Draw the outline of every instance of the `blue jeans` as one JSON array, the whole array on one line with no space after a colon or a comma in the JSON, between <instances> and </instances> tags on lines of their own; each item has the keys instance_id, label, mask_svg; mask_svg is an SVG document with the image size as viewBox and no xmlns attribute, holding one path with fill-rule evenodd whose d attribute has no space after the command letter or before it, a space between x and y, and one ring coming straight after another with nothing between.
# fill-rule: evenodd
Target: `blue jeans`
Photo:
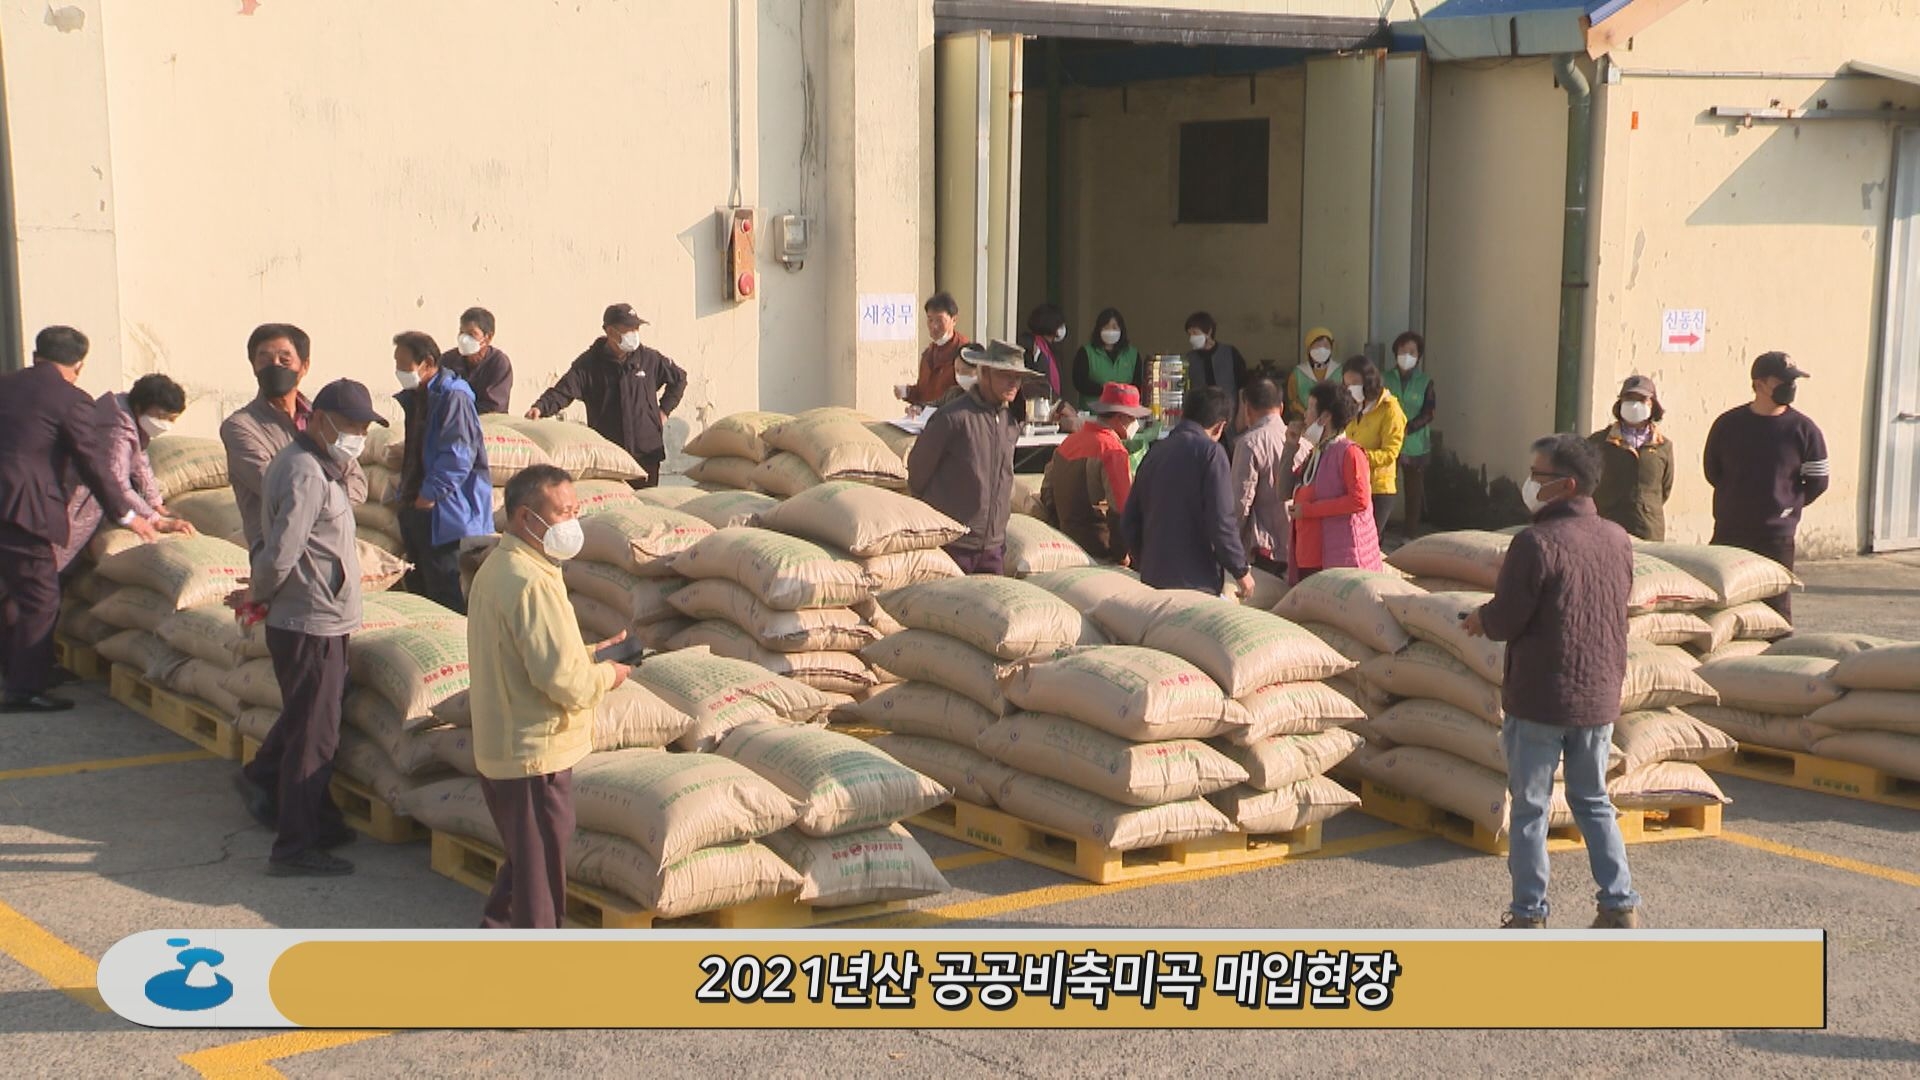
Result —
<instances>
[{"instance_id":1,"label":"blue jeans","mask_svg":"<svg viewBox=\"0 0 1920 1080\"><path fill-rule=\"evenodd\" d=\"M1586 846L1601 908L1612 910L1636 909L1641 900L1632 887L1625 847L1607 790L1605 777L1610 752L1612 725L1572 727L1539 723L1508 715L1500 733L1509 772L1508 788L1512 798L1509 844L1509 867L1513 892L1511 911L1518 917L1545 919L1548 914L1549 863L1546 844L1554 774L1563 757L1566 798Z\"/></svg>"}]
</instances>

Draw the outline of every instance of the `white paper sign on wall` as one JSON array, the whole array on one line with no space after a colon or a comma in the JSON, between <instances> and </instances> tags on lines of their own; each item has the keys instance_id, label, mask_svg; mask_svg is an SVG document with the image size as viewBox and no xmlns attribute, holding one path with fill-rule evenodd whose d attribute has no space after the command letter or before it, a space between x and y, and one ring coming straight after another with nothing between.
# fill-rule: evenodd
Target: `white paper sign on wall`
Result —
<instances>
[{"instance_id":1,"label":"white paper sign on wall","mask_svg":"<svg viewBox=\"0 0 1920 1080\"><path fill-rule=\"evenodd\" d=\"M1699 353L1704 351L1707 328L1707 314L1705 309L1667 309L1663 311L1661 346L1661 351L1669 353Z\"/></svg>"},{"instance_id":2,"label":"white paper sign on wall","mask_svg":"<svg viewBox=\"0 0 1920 1080\"><path fill-rule=\"evenodd\" d=\"M915 299L913 293L893 293L889 294L862 294L858 297L859 341L912 341L916 339L917 325Z\"/></svg>"}]
</instances>

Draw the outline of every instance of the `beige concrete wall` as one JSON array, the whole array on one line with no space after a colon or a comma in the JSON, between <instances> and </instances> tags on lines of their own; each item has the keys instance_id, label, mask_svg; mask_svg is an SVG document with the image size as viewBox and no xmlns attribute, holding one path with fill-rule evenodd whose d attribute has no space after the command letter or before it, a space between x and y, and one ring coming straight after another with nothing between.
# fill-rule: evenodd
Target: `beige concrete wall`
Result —
<instances>
[{"instance_id":1,"label":"beige concrete wall","mask_svg":"<svg viewBox=\"0 0 1920 1080\"><path fill-rule=\"evenodd\" d=\"M1291 364L1299 353L1298 322L1303 77L1299 71L1265 73L1252 79L1252 101L1247 78L1171 80L1134 85L1126 92L1124 110L1120 89L1068 91L1063 107L1063 297L1075 347L1092 334L1092 318L1104 307L1116 306L1126 315L1133 340L1145 353L1186 351L1183 321L1196 308L1210 311L1221 324L1220 335L1253 360L1268 358ZM1176 223L1179 125L1189 121L1257 118L1269 120L1269 219L1266 225L1196 225ZM1045 191L1034 174L1044 169L1044 94L1030 87L1027 196L1023 208L1022 306L1039 302L1044 285Z\"/></svg>"},{"instance_id":2,"label":"beige concrete wall","mask_svg":"<svg viewBox=\"0 0 1920 1080\"><path fill-rule=\"evenodd\" d=\"M1306 66L1300 289L1298 337L1311 327L1325 327L1333 332L1339 361L1362 351L1368 340L1373 240L1374 108L1378 59L1370 54L1311 58Z\"/></svg>"},{"instance_id":3,"label":"beige concrete wall","mask_svg":"<svg viewBox=\"0 0 1920 1080\"><path fill-rule=\"evenodd\" d=\"M1441 402L1435 425L1447 448L1473 466L1486 465L1491 476L1512 476L1526 465L1529 442L1552 429L1566 119L1566 100L1543 61L1519 61L1492 66L1442 63L1433 66L1432 89L1427 285L1428 361Z\"/></svg>"},{"instance_id":4,"label":"beige concrete wall","mask_svg":"<svg viewBox=\"0 0 1920 1080\"><path fill-rule=\"evenodd\" d=\"M1599 425L1623 377L1636 371L1656 378L1682 465L1668 516L1670 530L1681 539L1704 539L1712 530L1710 494L1698 461L1708 427L1719 412L1751 398L1748 376L1752 357L1771 348L1789 351L1814 377L1801 386L1799 405L1827 436L1833 468L1832 489L1802 521L1799 549L1808 556L1850 553L1864 547L1874 448L1885 224L1892 142L1890 126L1879 122L1823 121L1741 127L1706 115L1715 105L1811 107L1823 99L1834 108L1874 108L1887 101L1920 109L1920 91L1880 80L1681 78L1633 74L1654 67L1832 72L1849 58L1909 58L1920 54L1920 5L1895 1L1876 4L1695 0L1638 37L1632 52L1615 56L1628 72L1619 85L1606 87L1588 424ZM1661 312L1669 308L1706 308L1709 316L1705 353L1660 353Z\"/></svg>"}]
</instances>

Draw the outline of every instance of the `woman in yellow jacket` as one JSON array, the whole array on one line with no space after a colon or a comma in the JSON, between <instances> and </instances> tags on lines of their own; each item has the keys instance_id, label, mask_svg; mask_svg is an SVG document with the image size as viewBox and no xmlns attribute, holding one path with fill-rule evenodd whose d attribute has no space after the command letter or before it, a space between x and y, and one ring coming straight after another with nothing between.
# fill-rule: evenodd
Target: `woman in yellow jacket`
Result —
<instances>
[{"instance_id":1,"label":"woman in yellow jacket","mask_svg":"<svg viewBox=\"0 0 1920 1080\"><path fill-rule=\"evenodd\" d=\"M1357 404L1358 413L1346 431L1347 437L1365 452L1371 471L1372 508L1379 535L1384 536L1387 520L1395 500L1397 463L1405 440L1407 418L1396 397L1386 392L1382 375L1373 361L1363 355L1355 355L1344 363L1342 376L1348 393Z\"/></svg>"}]
</instances>

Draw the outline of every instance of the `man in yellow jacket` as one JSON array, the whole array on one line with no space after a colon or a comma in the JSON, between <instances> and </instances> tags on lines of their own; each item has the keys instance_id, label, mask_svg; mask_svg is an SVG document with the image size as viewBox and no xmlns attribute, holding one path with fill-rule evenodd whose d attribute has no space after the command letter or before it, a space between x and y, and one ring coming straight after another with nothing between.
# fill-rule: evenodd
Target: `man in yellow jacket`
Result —
<instances>
[{"instance_id":1,"label":"man in yellow jacket","mask_svg":"<svg viewBox=\"0 0 1920 1080\"><path fill-rule=\"evenodd\" d=\"M630 669L618 663L597 663L581 637L559 565L579 553L583 541L574 486L566 473L550 466L535 466L516 475L507 486L505 509L509 524L500 544L476 574L469 598L468 634L471 681L472 744L485 798L506 852L484 912L482 928L557 929L565 912L565 858L575 822L570 769L590 752L594 709L609 691L626 680Z\"/></svg>"}]
</instances>

